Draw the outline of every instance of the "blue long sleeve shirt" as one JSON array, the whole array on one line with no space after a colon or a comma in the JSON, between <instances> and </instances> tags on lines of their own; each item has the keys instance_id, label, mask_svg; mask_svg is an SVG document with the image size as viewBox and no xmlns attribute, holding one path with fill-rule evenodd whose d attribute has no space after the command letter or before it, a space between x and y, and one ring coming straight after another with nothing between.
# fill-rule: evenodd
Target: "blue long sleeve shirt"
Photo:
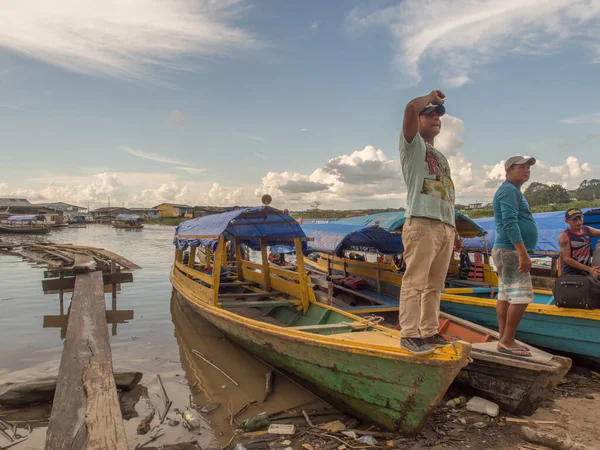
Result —
<instances>
[{"instance_id":1,"label":"blue long sleeve shirt","mask_svg":"<svg viewBox=\"0 0 600 450\"><path fill-rule=\"evenodd\" d=\"M523 243L529 253L533 252L536 246L538 238L538 228L529 207L527 200L518 187L506 180L500 187L496 193L493 200L493 205L496 228L496 238L494 244L494 248L516 249L514 244Z\"/></svg>"}]
</instances>

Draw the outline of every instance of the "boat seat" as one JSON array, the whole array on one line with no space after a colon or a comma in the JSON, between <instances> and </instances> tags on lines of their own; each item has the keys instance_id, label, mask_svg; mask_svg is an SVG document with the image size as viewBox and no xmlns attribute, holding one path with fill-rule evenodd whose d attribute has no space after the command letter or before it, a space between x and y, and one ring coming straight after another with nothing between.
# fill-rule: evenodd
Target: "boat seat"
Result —
<instances>
[{"instance_id":1,"label":"boat seat","mask_svg":"<svg viewBox=\"0 0 600 450\"><path fill-rule=\"evenodd\" d=\"M239 293L228 293L219 295L219 299L225 299L248 298L253 298L257 299L263 297L274 297L283 294L278 291L272 291L270 292L264 291L261 292Z\"/></svg>"},{"instance_id":2,"label":"boat seat","mask_svg":"<svg viewBox=\"0 0 600 450\"><path fill-rule=\"evenodd\" d=\"M257 283L252 281L246 282L241 282L237 281L239 282L225 282L219 283L220 288L221 287L234 287L241 286L239 287L248 286L255 286L259 284Z\"/></svg>"},{"instance_id":3,"label":"boat seat","mask_svg":"<svg viewBox=\"0 0 600 450\"><path fill-rule=\"evenodd\" d=\"M219 302L219 306L223 308L243 308L270 307L287 306L294 307L296 303L286 300L276 300L254 301L247 301L241 300L237 301L233 300L231 301L227 301Z\"/></svg>"}]
</instances>

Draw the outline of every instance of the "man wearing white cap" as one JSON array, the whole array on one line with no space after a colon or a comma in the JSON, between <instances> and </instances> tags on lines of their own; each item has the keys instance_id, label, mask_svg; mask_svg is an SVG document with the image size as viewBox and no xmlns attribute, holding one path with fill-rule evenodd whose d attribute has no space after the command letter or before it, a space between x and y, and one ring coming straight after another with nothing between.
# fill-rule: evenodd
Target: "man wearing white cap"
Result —
<instances>
[{"instance_id":1,"label":"man wearing white cap","mask_svg":"<svg viewBox=\"0 0 600 450\"><path fill-rule=\"evenodd\" d=\"M536 163L536 159L531 157L513 156L505 162L506 180L497 191L493 200L494 215L496 227L496 237L492 254L493 261L497 269L499 280L499 291L496 311L498 320L500 339L497 346L499 351L517 356L531 357L528 348L516 344L515 337L517 328L529 303L533 301L533 288L530 274L531 264L529 254L535 250L538 237L538 229L527 201L521 190L521 186L530 179L530 168Z\"/></svg>"},{"instance_id":2,"label":"man wearing white cap","mask_svg":"<svg viewBox=\"0 0 600 450\"><path fill-rule=\"evenodd\" d=\"M434 146L434 139L440 133L441 125L440 117L445 114L444 93L436 90L425 96L413 99L405 108L400 146L400 157L403 175L407 186L406 221L401 232L405 249L404 256L407 268L403 278L400 299L400 309L401 347L415 354L427 354L433 352L434 348L450 344L438 332L439 322L440 296L448 269L456 236L454 203L455 191L447 159Z\"/></svg>"}]
</instances>

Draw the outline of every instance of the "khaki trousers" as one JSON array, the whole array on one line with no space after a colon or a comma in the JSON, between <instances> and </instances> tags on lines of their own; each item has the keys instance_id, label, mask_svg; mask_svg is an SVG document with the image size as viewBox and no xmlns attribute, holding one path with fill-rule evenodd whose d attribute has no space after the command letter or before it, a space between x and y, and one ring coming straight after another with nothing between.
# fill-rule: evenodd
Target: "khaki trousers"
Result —
<instances>
[{"instance_id":1,"label":"khaki trousers","mask_svg":"<svg viewBox=\"0 0 600 450\"><path fill-rule=\"evenodd\" d=\"M440 297L453 251L455 235L455 228L438 220L415 217L410 217L405 223L402 233L403 244L405 249L404 256L407 268L402 280L400 299L400 323L402 336L408 338L422 337L427 338L437 334L439 325Z\"/></svg>"}]
</instances>

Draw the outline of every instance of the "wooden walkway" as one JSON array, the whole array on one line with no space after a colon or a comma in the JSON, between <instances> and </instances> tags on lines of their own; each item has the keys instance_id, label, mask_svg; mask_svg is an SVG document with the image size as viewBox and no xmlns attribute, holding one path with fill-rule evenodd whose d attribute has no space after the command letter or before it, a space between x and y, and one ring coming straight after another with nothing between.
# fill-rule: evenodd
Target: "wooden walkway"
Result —
<instances>
[{"instance_id":1,"label":"wooden walkway","mask_svg":"<svg viewBox=\"0 0 600 450\"><path fill-rule=\"evenodd\" d=\"M64 348L60 365L58 382L47 434L45 449L50 450L106 449L127 450L128 447L113 375L112 357L105 310L103 273L99 271L76 274L72 303Z\"/></svg>"}]
</instances>

